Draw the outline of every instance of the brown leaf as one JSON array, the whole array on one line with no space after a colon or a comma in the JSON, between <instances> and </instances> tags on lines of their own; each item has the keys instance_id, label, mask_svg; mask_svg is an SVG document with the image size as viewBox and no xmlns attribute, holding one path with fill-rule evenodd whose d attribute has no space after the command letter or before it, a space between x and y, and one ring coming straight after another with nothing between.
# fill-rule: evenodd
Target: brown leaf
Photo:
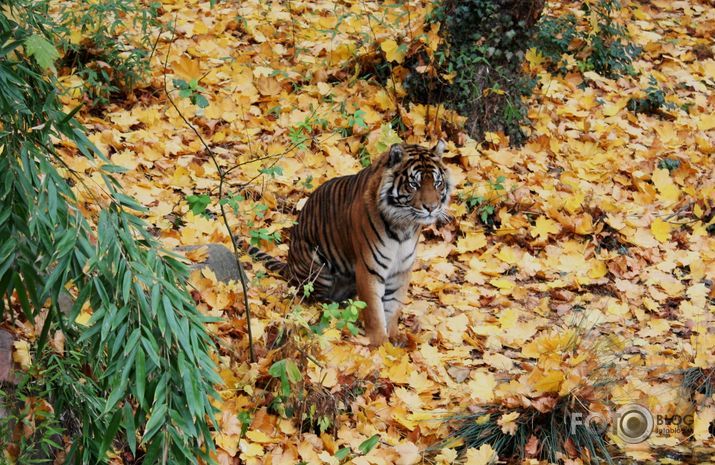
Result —
<instances>
[{"instance_id":1,"label":"brown leaf","mask_svg":"<svg viewBox=\"0 0 715 465\"><path fill-rule=\"evenodd\" d=\"M539 451L539 441L537 437L533 435L530 435L524 448L527 457L536 457Z\"/></svg>"}]
</instances>

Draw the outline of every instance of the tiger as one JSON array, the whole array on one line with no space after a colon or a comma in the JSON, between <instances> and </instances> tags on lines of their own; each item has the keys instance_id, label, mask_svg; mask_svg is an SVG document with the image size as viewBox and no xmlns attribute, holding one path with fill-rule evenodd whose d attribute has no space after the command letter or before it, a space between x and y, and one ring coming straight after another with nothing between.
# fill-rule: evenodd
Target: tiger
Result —
<instances>
[{"instance_id":1,"label":"tiger","mask_svg":"<svg viewBox=\"0 0 715 465\"><path fill-rule=\"evenodd\" d=\"M333 178L320 185L309 197L298 215L297 222L289 231L287 261L280 261L252 246L247 247L250 256L265 263L266 268L279 274L295 285L313 283L312 298L319 301L342 302L356 296L367 305L360 313L364 329L371 345L377 346L396 336L400 312L408 290L418 242L424 226L452 221L447 209L453 185L442 159L446 144L440 139L432 149L418 145L394 144L372 164L355 174Z\"/></svg>"}]
</instances>

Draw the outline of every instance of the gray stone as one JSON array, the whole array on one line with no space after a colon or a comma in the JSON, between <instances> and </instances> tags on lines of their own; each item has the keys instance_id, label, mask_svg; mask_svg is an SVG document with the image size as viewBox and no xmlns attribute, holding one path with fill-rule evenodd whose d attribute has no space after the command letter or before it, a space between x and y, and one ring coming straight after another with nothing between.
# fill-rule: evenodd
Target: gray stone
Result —
<instances>
[{"instance_id":1,"label":"gray stone","mask_svg":"<svg viewBox=\"0 0 715 465\"><path fill-rule=\"evenodd\" d=\"M13 350L14 337L10 332L0 329L0 384L9 383L14 383L13 364L12 356Z\"/></svg>"},{"instance_id":2,"label":"gray stone","mask_svg":"<svg viewBox=\"0 0 715 465\"><path fill-rule=\"evenodd\" d=\"M206 267L212 270L218 280L223 282L236 281L240 281L240 270L235 257L234 252L222 244L212 243L207 244L176 247L176 250L183 252L206 248L208 252L205 261L191 265L191 269L202 269Z\"/></svg>"}]
</instances>

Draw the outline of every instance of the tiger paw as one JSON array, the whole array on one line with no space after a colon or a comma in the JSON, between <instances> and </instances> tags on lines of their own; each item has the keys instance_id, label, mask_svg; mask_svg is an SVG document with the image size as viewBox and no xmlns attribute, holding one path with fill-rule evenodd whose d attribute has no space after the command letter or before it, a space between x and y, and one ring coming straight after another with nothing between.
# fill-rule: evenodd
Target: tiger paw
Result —
<instances>
[{"instance_id":1,"label":"tiger paw","mask_svg":"<svg viewBox=\"0 0 715 465\"><path fill-rule=\"evenodd\" d=\"M388 341L388 336L387 332L383 329L375 328L377 329L371 330L366 328L366 332L370 342L370 345L374 347L378 347Z\"/></svg>"}]
</instances>

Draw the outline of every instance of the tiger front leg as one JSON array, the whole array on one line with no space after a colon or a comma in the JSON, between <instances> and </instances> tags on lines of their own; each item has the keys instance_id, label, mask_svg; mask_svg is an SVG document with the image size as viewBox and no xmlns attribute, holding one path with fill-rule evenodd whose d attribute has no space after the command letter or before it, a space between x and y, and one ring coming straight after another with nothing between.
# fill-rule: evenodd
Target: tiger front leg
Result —
<instances>
[{"instance_id":1,"label":"tiger front leg","mask_svg":"<svg viewBox=\"0 0 715 465\"><path fill-rule=\"evenodd\" d=\"M356 281L358 298L367 304L362 313L362 319L365 331L370 341L370 345L378 346L386 342L388 338L386 321L384 307L382 300L385 288L384 281L379 274L361 264L356 270Z\"/></svg>"},{"instance_id":2,"label":"tiger front leg","mask_svg":"<svg viewBox=\"0 0 715 465\"><path fill-rule=\"evenodd\" d=\"M409 285L409 271L388 279L382 299L386 321L386 330L390 338L394 340L397 335L398 325L402 307L404 305Z\"/></svg>"}]
</instances>

